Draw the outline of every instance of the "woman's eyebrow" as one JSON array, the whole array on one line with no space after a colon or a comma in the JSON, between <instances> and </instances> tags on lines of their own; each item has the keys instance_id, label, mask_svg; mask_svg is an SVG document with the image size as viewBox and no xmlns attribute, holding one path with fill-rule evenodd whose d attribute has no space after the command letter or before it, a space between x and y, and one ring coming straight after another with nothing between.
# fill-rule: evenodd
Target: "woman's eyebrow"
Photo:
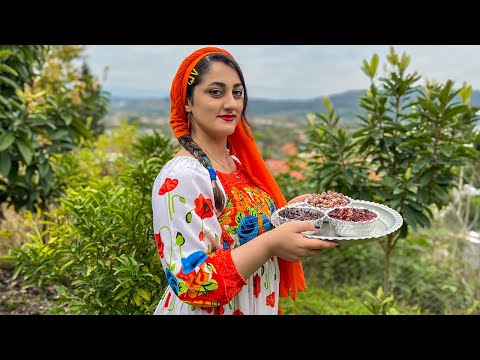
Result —
<instances>
[{"instance_id":1,"label":"woman's eyebrow","mask_svg":"<svg viewBox=\"0 0 480 360\"><path fill-rule=\"evenodd\" d=\"M214 86L212 85L219 86L224 87L224 89L227 85L225 83L221 82L213 82L207 85L210 86ZM235 88L241 86L243 86L242 83L237 83L232 86Z\"/></svg>"}]
</instances>

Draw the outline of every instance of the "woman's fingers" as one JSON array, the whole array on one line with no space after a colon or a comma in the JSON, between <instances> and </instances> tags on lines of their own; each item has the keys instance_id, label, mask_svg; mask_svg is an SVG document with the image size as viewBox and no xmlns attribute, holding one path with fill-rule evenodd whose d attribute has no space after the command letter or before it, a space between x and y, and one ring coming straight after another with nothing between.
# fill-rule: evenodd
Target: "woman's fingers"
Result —
<instances>
[{"instance_id":1,"label":"woman's fingers","mask_svg":"<svg viewBox=\"0 0 480 360\"><path fill-rule=\"evenodd\" d=\"M298 196L292 199L287 203L290 204L297 202L300 202L306 200L309 196L310 198L311 194L305 194Z\"/></svg>"},{"instance_id":2,"label":"woman's fingers","mask_svg":"<svg viewBox=\"0 0 480 360\"><path fill-rule=\"evenodd\" d=\"M321 250L331 248L335 248L339 246L340 245L336 242L327 240L323 240L306 238L305 246L310 249L317 250Z\"/></svg>"},{"instance_id":3,"label":"woman's fingers","mask_svg":"<svg viewBox=\"0 0 480 360\"><path fill-rule=\"evenodd\" d=\"M313 223L306 221L291 221L289 222L284 224L281 226L288 227L288 230L293 232L300 233L307 231L315 231L317 230L314 225Z\"/></svg>"}]
</instances>

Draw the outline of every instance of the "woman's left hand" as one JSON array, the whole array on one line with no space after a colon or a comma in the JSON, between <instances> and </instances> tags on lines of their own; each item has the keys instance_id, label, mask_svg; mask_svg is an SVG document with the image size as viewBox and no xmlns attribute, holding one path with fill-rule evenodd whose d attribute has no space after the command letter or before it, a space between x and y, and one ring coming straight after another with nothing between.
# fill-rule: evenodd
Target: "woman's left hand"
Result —
<instances>
[{"instance_id":1,"label":"woman's left hand","mask_svg":"<svg viewBox=\"0 0 480 360\"><path fill-rule=\"evenodd\" d=\"M301 202L303 201L310 196L312 195L310 194L305 194L298 196L292 199L287 203L290 204L297 202Z\"/></svg>"}]
</instances>

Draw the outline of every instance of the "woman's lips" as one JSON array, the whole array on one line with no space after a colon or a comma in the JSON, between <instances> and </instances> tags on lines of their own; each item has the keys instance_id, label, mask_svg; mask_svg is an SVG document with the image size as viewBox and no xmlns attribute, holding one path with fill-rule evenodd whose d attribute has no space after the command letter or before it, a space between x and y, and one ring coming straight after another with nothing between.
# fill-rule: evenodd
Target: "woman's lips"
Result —
<instances>
[{"instance_id":1,"label":"woman's lips","mask_svg":"<svg viewBox=\"0 0 480 360\"><path fill-rule=\"evenodd\" d=\"M224 115L219 117L226 121L231 121L235 120L235 116L233 115Z\"/></svg>"}]
</instances>

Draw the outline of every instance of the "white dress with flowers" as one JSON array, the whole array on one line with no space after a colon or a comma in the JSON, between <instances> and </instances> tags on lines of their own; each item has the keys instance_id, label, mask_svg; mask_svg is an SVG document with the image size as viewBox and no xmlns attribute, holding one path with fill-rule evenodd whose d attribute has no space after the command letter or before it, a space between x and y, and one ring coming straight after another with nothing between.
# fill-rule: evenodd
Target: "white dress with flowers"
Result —
<instances>
[{"instance_id":1,"label":"white dress with flowers","mask_svg":"<svg viewBox=\"0 0 480 360\"><path fill-rule=\"evenodd\" d=\"M231 257L231 250L272 229L270 218L275 208L274 200L261 189L255 186L236 159L237 171L228 174L217 172L218 182L226 197L226 208L218 215L213 205L213 191L208 171L195 158L187 156L178 156L169 161L163 168L155 180L152 195L153 224L156 244L168 285L156 309L154 314L214 314L223 315L278 314L279 272L277 257L271 258L246 280L239 274Z\"/></svg>"}]
</instances>

